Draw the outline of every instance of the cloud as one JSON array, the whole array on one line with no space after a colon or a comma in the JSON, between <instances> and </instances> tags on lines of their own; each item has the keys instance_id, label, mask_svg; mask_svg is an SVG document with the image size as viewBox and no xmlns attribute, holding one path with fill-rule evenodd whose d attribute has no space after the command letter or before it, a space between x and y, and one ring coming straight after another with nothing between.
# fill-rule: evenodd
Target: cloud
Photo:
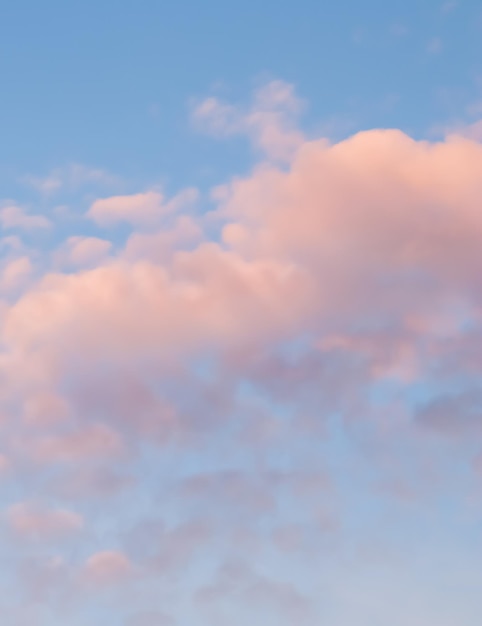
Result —
<instances>
[{"instance_id":1,"label":"cloud","mask_svg":"<svg viewBox=\"0 0 482 626\"><path fill-rule=\"evenodd\" d=\"M210 212L191 211L198 194L189 188L168 200L158 191L100 198L91 203L84 232L67 232L55 251L25 250L19 238L2 239L3 269L24 256L36 271L0 305L0 400L2 451L10 469L5 478L20 502L5 515L11 532L48 541L65 532L76 538L76 549L62 556L66 571L79 573L68 606L91 605L82 582L102 590L118 621L150 619L156 611L183 618L200 606L206 623L315 623L323 583L341 563L384 561L385 544L415 551L425 540L413 531L413 520L440 513L438 494L456 484L462 508L480 472L479 382L482 364L480 253L482 241L482 145L456 132L439 142L418 141L394 129L364 131L338 142L303 137L294 123L300 106L290 87L276 82L259 91L246 110L211 101L199 106L197 120L222 137L245 132L264 153L252 171L226 181L212 192ZM119 225L128 233L124 245L116 235L93 236L89 229ZM89 533L76 533L75 508L81 500ZM220 564L244 557L248 550L256 556L256 568ZM33 492L55 501L55 508L30 504ZM41 540L32 543L35 558L45 557ZM129 595L114 589L121 582L131 582ZM152 607L152 615L135 617L140 606Z\"/></svg>"},{"instance_id":2,"label":"cloud","mask_svg":"<svg viewBox=\"0 0 482 626\"><path fill-rule=\"evenodd\" d=\"M482 142L482 120L478 120L470 124L461 124L454 127L448 129L447 132L449 134L456 134L478 142Z\"/></svg>"},{"instance_id":3,"label":"cloud","mask_svg":"<svg viewBox=\"0 0 482 626\"><path fill-rule=\"evenodd\" d=\"M49 509L42 506L27 502L20 502L9 507L6 514L7 521L9 526L14 533L20 536L28 538L58 538L71 533L75 533L83 529L84 522L81 516L74 512L62 509Z\"/></svg>"},{"instance_id":4,"label":"cloud","mask_svg":"<svg viewBox=\"0 0 482 626\"><path fill-rule=\"evenodd\" d=\"M247 134L255 146L270 158L281 161L290 160L293 154L303 141L303 136L296 127L295 122L302 108L302 104L295 94L293 86L282 81L273 81L259 89L256 93L251 106L245 110L223 102L214 97L209 97L197 104L192 113L192 118L196 127L215 136L222 137L241 134Z\"/></svg>"},{"instance_id":5,"label":"cloud","mask_svg":"<svg viewBox=\"0 0 482 626\"><path fill-rule=\"evenodd\" d=\"M65 375L74 378L86 370L128 368L135 371L149 363L169 367L209 350L214 354L269 351L278 343L309 332L314 338L309 359L296 364L299 380L312 380L333 370L332 354L342 354L371 363L370 370L377 379L391 374L408 380L421 370L415 341L424 333L436 332L435 318L450 317L456 301L467 307L479 306L477 263L482 232L477 203L481 192L482 149L478 143L455 135L440 143L417 142L396 130L372 130L332 145L324 140L306 141L299 149L288 172L268 165L227 184L218 196L219 208L208 217L183 222L175 234L132 235L125 249L105 266L92 255L91 268L80 272L48 274L6 310L2 338L9 349L2 358L6 379L12 381L18 370L23 385L35 384L33 376ZM90 210L99 219L152 220L163 207L159 194L141 194L131 197L103 199ZM205 219L220 223L221 242L202 240ZM68 249L84 244L101 252L109 247L103 240L69 238ZM384 321L377 331L355 327L371 316ZM269 371L257 377L267 389L275 379ZM147 212L132 217L139 206ZM42 369L33 369L38 358Z\"/></svg>"},{"instance_id":6,"label":"cloud","mask_svg":"<svg viewBox=\"0 0 482 626\"><path fill-rule=\"evenodd\" d=\"M9 460L4 454L0 454L0 474L5 474L8 470L10 468L10 464Z\"/></svg>"},{"instance_id":7,"label":"cloud","mask_svg":"<svg viewBox=\"0 0 482 626\"><path fill-rule=\"evenodd\" d=\"M81 462L67 469L64 465L63 471L51 484L52 494L69 502L78 502L83 500L89 502L96 500L103 502L114 498L126 490L134 488L139 481L129 471L112 468L108 466L92 467L89 463L85 464ZM106 461L105 457L102 461Z\"/></svg>"},{"instance_id":8,"label":"cloud","mask_svg":"<svg viewBox=\"0 0 482 626\"><path fill-rule=\"evenodd\" d=\"M287 624L312 624L313 616L310 600L297 590L294 585L273 580L258 574L256 570L243 562L234 561L225 563L219 570L217 576L212 584L201 589L197 595L198 604L203 609L225 606L233 596L240 600L238 611L244 620L252 619L261 616L267 621L276 616L276 623Z\"/></svg>"},{"instance_id":9,"label":"cloud","mask_svg":"<svg viewBox=\"0 0 482 626\"><path fill-rule=\"evenodd\" d=\"M38 395L34 395L27 399L24 408L25 414L25 418L30 425L40 425L53 424L64 421L67 417L69 413L69 408L68 404L63 398L56 394L51 392L40 392Z\"/></svg>"},{"instance_id":10,"label":"cloud","mask_svg":"<svg viewBox=\"0 0 482 626\"><path fill-rule=\"evenodd\" d=\"M217 501L220 505L210 514L232 515L238 520L255 517L259 519L266 514L272 513L276 508L276 499L273 495L275 491L276 476L272 476L272 481L267 477L257 479L238 472L218 472L213 475L198 474L185 480L179 488L180 495L185 497L195 507L197 502L200 509L203 502Z\"/></svg>"},{"instance_id":11,"label":"cloud","mask_svg":"<svg viewBox=\"0 0 482 626\"><path fill-rule=\"evenodd\" d=\"M218 208L208 216L192 217L170 230L149 234L132 234L125 249L103 266L102 255L89 258L90 268L68 274L47 274L5 311L1 337L6 347L0 365L6 381L5 392L14 404L17 394L44 393L65 381L78 418L81 405L72 395L85 388L89 376L98 377L100 386L116 385L115 381L142 379L154 399L135 423L142 434L183 433L184 425L193 428L179 393L159 388L148 372L185 371L185 364L208 353L221 361L227 374L252 381L253 388L275 401L283 398L308 424L310 414L347 407L345 397L362 400L364 387L389 377L408 383L422 373L425 363L417 342L438 341L441 321L456 333L459 306L475 311L479 303L477 262L482 234L478 205L481 190L482 148L476 142L454 135L439 143L415 141L397 130L372 130L332 145L324 140L307 141L299 147L288 172L266 164L248 176L230 181L218 195ZM104 404L98 423L66 434L51 433L31 443L31 454L37 459L66 459L115 454L122 449L122 435L102 422L114 423L114 416L136 414L137 392L131 398ZM146 210L133 218L132 197L102 199L96 219L151 220L163 209L159 193L135 195L135 206ZM301 335L312 337L304 354L291 361L277 354L278 346ZM86 243L88 251L107 251L108 241L69 237L65 246L74 250ZM204 236L206 220L220 225L221 241L210 241ZM194 378L184 373L192 389ZM123 428L134 421L122 418Z\"/></svg>"},{"instance_id":12,"label":"cloud","mask_svg":"<svg viewBox=\"0 0 482 626\"><path fill-rule=\"evenodd\" d=\"M84 575L87 581L94 585L108 585L115 584L124 580L132 573L132 565L128 559L123 553L116 551L102 551L94 554L87 559L84 566Z\"/></svg>"},{"instance_id":13,"label":"cloud","mask_svg":"<svg viewBox=\"0 0 482 626\"><path fill-rule=\"evenodd\" d=\"M116 431L102 424L93 424L62 434L43 435L26 446L26 450L31 458L39 462L48 463L65 463L119 455L123 450L122 438ZM25 449L25 443L19 446Z\"/></svg>"},{"instance_id":14,"label":"cloud","mask_svg":"<svg viewBox=\"0 0 482 626\"><path fill-rule=\"evenodd\" d=\"M99 168L91 168L81 164L75 163L63 168L59 168L53 169L46 177L30 176L23 177L22 181L35 189L40 193L48 196L64 190L75 190L81 187L86 186L98 185L111 187L119 185L119 180L118 178Z\"/></svg>"},{"instance_id":15,"label":"cloud","mask_svg":"<svg viewBox=\"0 0 482 626\"><path fill-rule=\"evenodd\" d=\"M468 434L476 435L482 432L482 393L478 388L455 394L445 394L435 398L417 411L417 420L425 427L447 436L452 437L462 436Z\"/></svg>"},{"instance_id":16,"label":"cloud","mask_svg":"<svg viewBox=\"0 0 482 626\"><path fill-rule=\"evenodd\" d=\"M28 256L22 256L8 262L3 269L0 276L0 290L3 292L9 292L21 288L29 279L33 271L32 263Z\"/></svg>"},{"instance_id":17,"label":"cloud","mask_svg":"<svg viewBox=\"0 0 482 626\"><path fill-rule=\"evenodd\" d=\"M16 229L29 231L32 230L49 228L51 224L50 220L41 215L30 215L24 212L21 207L14 205L8 205L1 209L0 210L0 222L4 230L12 229Z\"/></svg>"},{"instance_id":18,"label":"cloud","mask_svg":"<svg viewBox=\"0 0 482 626\"><path fill-rule=\"evenodd\" d=\"M120 222L126 222L135 226L145 226L158 224L163 217L195 202L197 198L197 192L193 189L186 189L166 202L162 194L154 191L126 196L117 196L95 201L90 208L87 215L100 226L108 226Z\"/></svg>"},{"instance_id":19,"label":"cloud","mask_svg":"<svg viewBox=\"0 0 482 626\"><path fill-rule=\"evenodd\" d=\"M112 242L96 237L73 236L68 238L60 249L56 252L55 257L57 263L61 266L65 266L77 268L87 268L96 266L106 259L113 246Z\"/></svg>"},{"instance_id":20,"label":"cloud","mask_svg":"<svg viewBox=\"0 0 482 626\"><path fill-rule=\"evenodd\" d=\"M383 275L393 284L410 276L409 288L415 288L419 279L438 276L445 281L442 291L450 285L457 290L465 288L452 280L471 276L481 227L476 208L482 152L478 144L454 136L445 143L431 144L414 141L399 131L386 130L360 133L341 143L330 146L323 142L309 142L300 150L289 174L265 168L246 180L235 181L226 192L222 214L232 220L224 229L224 239L229 246L244 255L291 261L316 274L320 291L324 291L326 307L330 308L341 297L355 298L357 282L366 294ZM388 291L384 288L376 294L388 305Z\"/></svg>"},{"instance_id":21,"label":"cloud","mask_svg":"<svg viewBox=\"0 0 482 626\"><path fill-rule=\"evenodd\" d=\"M156 611L143 611L131 616L126 622L125 626L174 626L177 622L170 615Z\"/></svg>"},{"instance_id":22,"label":"cloud","mask_svg":"<svg viewBox=\"0 0 482 626\"><path fill-rule=\"evenodd\" d=\"M152 261L158 264L162 265L170 261L175 253L182 249L196 247L202 240L203 235L201 226L191 216L181 215L176 220L171 228L164 227L152 233L142 233L136 232L130 235L129 239L127 240L124 252L124 257L130 261L134 261L143 259Z\"/></svg>"}]
</instances>

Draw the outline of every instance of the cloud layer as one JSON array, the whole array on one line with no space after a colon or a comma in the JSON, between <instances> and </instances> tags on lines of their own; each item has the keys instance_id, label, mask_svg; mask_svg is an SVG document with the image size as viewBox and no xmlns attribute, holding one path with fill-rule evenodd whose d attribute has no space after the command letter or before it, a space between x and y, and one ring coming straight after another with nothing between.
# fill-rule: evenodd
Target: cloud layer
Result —
<instances>
[{"instance_id":1,"label":"cloud layer","mask_svg":"<svg viewBox=\"0 0 482 626\"><path fill-rule=\"evenodd\" d=\"M324 138L305 138L294 124L301 106L290 86L278 81L260 89L247 111L208 98L194 110L195 121L221 136L244 132L264 154L249 174L219 184L207 200L190 188L169 199L157 189L95 199L86 207L82 231L66 233L62 219L27 213L12 203L0 211L4 232L1 264L0 401L6 537L29 539L34 546L28 554L18 547L11 553L11 584L19 580L28 606L39 607L38 624L63 618L72 606L107 606L119 624L315 624L326 614L333 624L343 624L362 611L360 624L386 623L393 615L381 603L378 616L356 596L357 567L386 569L387 596L414 589L406 553L425 541L425 530L410 530L413 520L426 520L439 505L441 494L455 499L469 516L480 500L481 366L481 287L479 261L482 248L482 147L476 139L453 135L440 142L416 141L398 130L369 130L332 145ZM65 234L48 252L22 240L22 232L48 227ZM454 624L434 607L407 613L400 623ZM87 608L73 624L89 624ZM377 602L373 589L366 588L367 603Z\"/></svg>"}]
</instances>

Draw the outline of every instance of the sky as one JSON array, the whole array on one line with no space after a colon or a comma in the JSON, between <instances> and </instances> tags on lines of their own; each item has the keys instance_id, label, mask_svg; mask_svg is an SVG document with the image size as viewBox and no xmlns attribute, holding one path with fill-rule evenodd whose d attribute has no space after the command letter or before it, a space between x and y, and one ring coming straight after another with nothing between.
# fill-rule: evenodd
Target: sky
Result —
<instances>
[{"instance_id":1,"label":"sky","mask_svg":"<svg viewBox=\"0 0 482 626\"><path fill-rule=\"evenodd\" d=\"M6 0L0 7L0 619L10 626L402 626L478 626L482 607L482 281L482 6L474 0L294 2L197 2Z\"/></svg>"}]
</instances>

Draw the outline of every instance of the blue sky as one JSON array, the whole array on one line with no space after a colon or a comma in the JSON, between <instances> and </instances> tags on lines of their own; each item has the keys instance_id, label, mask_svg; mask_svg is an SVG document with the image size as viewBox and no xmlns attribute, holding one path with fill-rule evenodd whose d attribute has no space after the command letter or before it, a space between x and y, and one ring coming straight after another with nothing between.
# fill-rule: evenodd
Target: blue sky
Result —
<instances>
[{"instance_id":1,"label":"blue sky","mask_svg":"<svg viewBox=\"0 0 482 626\"><path fill-rule=\"evenodd\" d=\"M3 84L1 133L3 140L1 171L3 185L26 172L44 176L50 169L74 162L107 169L139 184L167 179L173 188L185 184L211 182L226 173L219 163L221 150L203 138L194 136L187 122L190 100L216 90L236 101L246 99L254 85L274 77L293 83L309 104L304 122L311 128L334 126L334 135L345 135L361 128L385 126L407 129L419 136L426 136L433 127L467 116L466 108L480 99L481 14L477 2L445 3L435 2L304 2L287 4L246 2L236 3L84 2L75 6L49 1L5 3L1 12L0 70ZM247 157L242 146L223 146L224 162L246 165Z\"/></svg>"}]
</instances>

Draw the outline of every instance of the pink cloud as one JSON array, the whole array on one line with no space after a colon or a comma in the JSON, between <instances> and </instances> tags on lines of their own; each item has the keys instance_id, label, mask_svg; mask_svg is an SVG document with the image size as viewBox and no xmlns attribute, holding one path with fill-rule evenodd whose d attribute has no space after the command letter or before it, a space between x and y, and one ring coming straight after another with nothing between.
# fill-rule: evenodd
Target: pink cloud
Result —
<instances>
[{"instance_id":1,"label":"pink cloud","mask_svg":"<svg viewBox=\"0 0 482 626\"><path fill-rule=\"evenodd\" d=\"M109 362L134 363L153 358L167 362L183 354L218 344L238 342L240 337L252 338L281 331L294 319L299 318L305 300L303 278L281 263L268 261L247 262L236 254L223 252L216 244L204 245L193 251L176 255L172 272L150 262L118 263L77 274L48 276L34 289L11 308L5 319L4 340L21 353L28 353L35 343L38 349L42 346L44 369L48 361L62 359L63 367L68 367L68 362L89 362L102 353Z\"/></svg>"},{"instance_id":2,"label":"pink cloud","mask_svg":"<svg viewBox=\"0 0 482 626\"><path fill-rule=\"evenodd\" d=\"M82 462L66 470L51 483L50 488L54 495L70 502L77 502L83 500L90 502L96 499L105 502L110 498L114 498L126 490L135 487L140 483L138 479L128 472L116 470L107 466L95 467L85 466Z\"/></svg>"},{"instance_id":3,"label":"pink cloud","mask_svg":"<svg viewBox=\"0 0 482 626\"><path fill-rule=\"evenodd\" d=\"M18 449L23 451L27 456L40 463L64 463L84 461L94 459L114 458L119 456L123 450L123 443L122 438L116 431L101 424L84 425L71 432L60 434L43 435L28 441L17 442Z\"/></svg>"},{"instance_id":4,"label":"pink cloud","mask_svg":"<svg viewBox=\"0 0 482 626\"><path fill-rule=\"evenodd\" d=\"M32 503L26 502L22 502L13 505L8 508L6 515L8 524L14 533L21 536L31 538L54 538L61 537L68 534L78 532L84 528L84 519L79 515L71 511L62 509L51 509Z\"/></svg>"},{"instance_id":5,"label":"pink cloud","mask_svg":"<svg viewBox=\"0 0 482 626\"><path fill-rule=\"evenodd\" d=\"M203 239L203 235L201 225L196 222L193 218L182 214L175 222L172 228L163 228L153 233L140 233L136 232L130 235L125 247L124 255L130 262L143 259L152 261L158 264L163 265L170 262L176 251L186 248L192 248L199 244Z\"/></svg>"},{"instance_id":6,"label":"pink cloud","mask_svg":"<svg viewBox=\"0 0 482 626\"><path fill-rule=\"evenodd\" d=\"M52 222L42 215L29 215L19 206L13 204L4 207L0 211L0 222L4 230L5 229L11 229L30 230L50 228Z\"/></svg>"},{"instance_id":7,"label":"pink cloud","mask_svg":"<svg viewBox=\"0 0 482 626\"><path fill-rule=\"evenodd\" d=\"M481 288L479 264L482 235L482 146L470 138L453 135L438 143L416 141L397 130L369 130L338 143L304 140L293 123L300 106L287 85L273 84L258 93L252 106L244 111L211 101L200 108L199 116L219 134L248 133L270 160L214 191L216 209L198 216L188 209L196 194L189 191L168 201L157 191L94 201L88 215L100 226L125 222L134 228L120 252L108 239L70 235L59 251L70 272L48 272L12 301L0 303L0 394L5 462L22 476L30 472L48 493L69 502L97 503L108 498L114 520L119 502L128 503L133 529L112 543L127 550L94 553L80 566L80 576L95 587L124 581L136 571L174 588L179 575L204 554L254 552L259 559L275 546L276 558L310 551L320 537L343 534L343 512L337 508L337 468L325 470L324 455L339 415L352 447L341 463L356 488L365 480L357 454L376 471L374 494L407 503L418 502L436 481L436 446L467 441L480 432L479 395L463 391L438 398L413 411L403 404L411 383L427 380L436 387L462 372L478 377L482 368L480 332ZM293 584L229 567L199 594L200 604L209 612L225 599L287 619L289 623L311 623L311 604ZM50 509L26 502L15 505L7 512L6 521L17 535L52 538L81 529L82 519L66 509ZM3 250L23 254L20 240L2 240ZM147 486L142 482L145 468L163 468ZM146 523L160 511L170 521ZM373 385L381 385L377 406L372 397ZM281 158L290 163L282 170L272 164ZM122 463L139 459L138 468ZM478 471L481 459L470 461Z\"/></svg>"},{"instance_id":8,"label":"pink cloud","mask_svg":"<svg viewBox=\"0 0 482 626\"><path fill-rule=\"evenodd\" d=\"M273 81L256 91L251 107L245 110L222 102L214 97L207 98L199 103L193 110L193 121L200 130L204 130L216 136L227 136L241 134L248 135L256 147L269 157L277 161L289 161L297 149L303 142L303 135L296 127L295 123L298 115L302 108L302 104L295 94L293 86L282 81Z\"/></svg>"},{"instance_id":9,"label":"pink cloud","mask_svg":"<svg viewBox=\"0 0 482 626\"><path fill-rule=\"evenodd\" d=\"M115 196L94 201L86 215L101 226L108 226L120 222L126 222L134 226L146 226L158 224L163 217L179 210L194 203L198 195L196 189L186 189L167 201L161 193L154 191L126 196Z\"/></svg>"},{"instance_id":10,"label":"pink cloud","mask_svg":"<svg viewBox=\"0 0 482 626\"><path fill-rule=\"evenodd\" d=\"M12 260L7 263L1 272L0 277L0 291L7 293L25 286L31 276L33 269L31 261L28 256L23 256Z\"/></svg>"},{"instance_id":11,"label":"pink cloud","mask_svg":"<svg viewBox=\"0 0 482 626\"><path fill-rule=\"evenodd\" d=\"M482 142L482 121L480 119L470 124L458 125L452 128L449 128L447 132L450 134L454 134L456 133L459 135L478 142ZM478 108L476 112L477 115L480 116L482 105L478 104Z\"/></svg>"},{"instance_id":12,"label":"pink cloud","mask_svg":"<svg viewBox=\"0 0 482 626\"><path fill-rule=\"evenodd\" d=\"M72 236L67 239L63 246L59 249L55 255L57 262L61 265L65 265L77 268L86 268L98 265L107 257L113 246L111 242L107 240L94 237L88 237Z\"/></svg>"},{"instance_id":13,"label":"pink cloud","mask_svg":"<svg viewBox=\"0 0 482 626\"><path fill-rule=\"evenodd\" d=\"M87 559L84 566L84 575L87 582L94 585L109 585L118 583L126 579L132 572L132 565L128 558L121 552L115 551L102 551L94 554Z\"/></svg>"},{"instance_id":14,"label":"pink cloud","mask_svg":"<svg viewBox=\"0 0 482 626\"><path fill-rule=\"evenodd\" d=\"M125 249L105 266L94 264L90 270L69 274L48 274L5 311L2 338L7 348L0 362L11 389L57 385L60 378L106 366L113 369L174 366L207 350L219 354L257 354L301 332L314 334L313 352L326 356L339 352L370 361L372 377L394 376L409 381L424 367L416 347L417 337L438 334L434 324L416 325L414 320L450 317L460 303L474 312L480 301L478 265L482 228L478 200L482 191L482 146L469 139L453 136L440 143L418 142L396 130L362 132L333 146L325 141L306 141L298 148L288 172L267 165L256 169L246 178L233 180L217 195L219 207L207 217L179 219L171 230L131 236ZM161 194L151 193L97 201L90 210L99 219L149 220L163 210ZM289 93L278 87L258 96L257 106L267 108L289 102ZM350 327L371 315L390 321L387 331L353 331ZM207 223L222 226L222 242L209 242L203 235ZM273 386L274 361L259 378ZM322 372L321 356L316 366L306 361L306 371Z\"/></svg>"},{"instance_id":15,"label":"pink cloud","mask_svg":"<svg viewBox=\"0 0 482 626\"><path fill-rule=\"evenodd\" d=\"M44 425L51 425L66 420L69 415L70 409L67 402L59 396L50 392L42 392L27 399L24 406L24 413L25 419L29 424L39 426Z\"/></svg>"}]
</instances>

